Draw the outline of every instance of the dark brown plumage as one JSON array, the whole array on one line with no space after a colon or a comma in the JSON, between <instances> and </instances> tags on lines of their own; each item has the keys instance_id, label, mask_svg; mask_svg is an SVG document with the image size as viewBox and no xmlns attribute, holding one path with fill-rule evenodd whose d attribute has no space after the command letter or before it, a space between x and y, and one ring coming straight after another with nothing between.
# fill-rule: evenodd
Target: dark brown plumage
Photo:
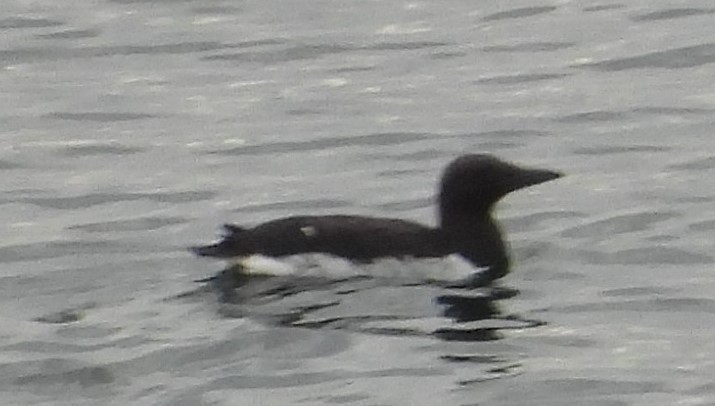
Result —
<instances>
[{"instance_id":1,"label":"dark brown plumage","mask_svg":"<svg viewBox=\"0 0 715 406\"><path fill-rule=\"evenodd\" d=\"M499 229L491 214L493 205L509 192L558 178L561 174L548 170L522 168L488 155L472 154L459 157L447 166L441 179L439 195L439 227L430 227L406 220L360 216L340 215L288 217L271 221L249 228L225 224L226 236L216 244L192 248L193 252L200 256L224 258L240 257L258 254L273 257L280 257L305 253L322 253L334 255L358 262L366 262L385 257L441 257L458 253L478 267L487 267L491 280L507 274L509 264L507 251Z\"/></svg>"}]
</instances>

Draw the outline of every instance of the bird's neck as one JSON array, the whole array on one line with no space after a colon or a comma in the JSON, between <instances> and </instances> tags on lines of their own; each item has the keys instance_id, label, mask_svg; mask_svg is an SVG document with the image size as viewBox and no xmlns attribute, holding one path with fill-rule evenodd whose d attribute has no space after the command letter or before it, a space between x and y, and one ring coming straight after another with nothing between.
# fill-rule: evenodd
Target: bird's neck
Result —
<instances>
[{"instance_id":1,"label":"bird's neck","mask_svg":"<svg viewBox=\"0 0 715 406\"><path fill-rule=\"evenodd\" d=\"M509 259L506 247L500 229L488 210L475 213L454 213L442 216L440 226L441 230L450 240L454 250L474 264L475 266L488 268L488 276L492 279L497 279L506 275L509 269Z\"/></svg>"}]
</instances>

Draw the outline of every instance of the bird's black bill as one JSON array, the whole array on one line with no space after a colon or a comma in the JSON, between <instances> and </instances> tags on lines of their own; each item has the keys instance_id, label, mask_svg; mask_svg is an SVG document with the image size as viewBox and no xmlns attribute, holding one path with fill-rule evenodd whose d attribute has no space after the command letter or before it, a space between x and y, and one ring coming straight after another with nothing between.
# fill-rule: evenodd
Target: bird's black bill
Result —
<instances>
[{"instance_id":1,"label":"bird's black bill","mask_svg":"<svg viewBox=\"0 0 715 406\"><path fill-rule=\"evenodd\" d=\"M560 178L564 175L562 173L550 170L534 169L523 169L514 177L514 181L511 186L510 191L513 191L532 186Z\"/></svg>"}]
</instances>

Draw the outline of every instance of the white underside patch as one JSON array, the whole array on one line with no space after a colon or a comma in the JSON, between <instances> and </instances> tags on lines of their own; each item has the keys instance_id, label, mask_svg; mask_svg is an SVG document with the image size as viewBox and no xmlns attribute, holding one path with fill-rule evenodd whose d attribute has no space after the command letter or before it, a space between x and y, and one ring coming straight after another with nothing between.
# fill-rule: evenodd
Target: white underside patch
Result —
<instances>
[{"instance_id":1,"label":"white underside patch","mask_svg":"<svg viewBox=\"0 0 715 406\"><path fill-rule=\"evenodd\" d=\"M303 254L279 258L275 258L258 255L231 259L231 264L239 265L242 273L258 275L289 276L319 276L329 278L344 278L365 275L364 276L421 280L454 281L471 277L485 269L477 268L460 256L455 254L442 258L383 258L367 264L357 263L341 258L324 254Z\"/></svg>"}]
</instances>

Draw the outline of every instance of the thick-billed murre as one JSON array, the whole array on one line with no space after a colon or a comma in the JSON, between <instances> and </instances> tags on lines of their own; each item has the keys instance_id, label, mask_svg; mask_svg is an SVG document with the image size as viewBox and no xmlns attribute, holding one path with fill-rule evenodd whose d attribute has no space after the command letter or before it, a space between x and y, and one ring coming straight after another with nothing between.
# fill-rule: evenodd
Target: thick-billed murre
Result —
<instances>
[{"instance_id":1,"label":"thick-billed murre","mask_svg":"<svg viewBox=\"0 0 715 406\"><path fill-rule=\"evenodd\" d=\"M282 257L310 253L328 254L359 263L371 262L381 258L418 258L443 257L453 254L459 254L477 267L486 268L489 280L500 278L508 272L509 257L497 223L490 213L494 204L510 192L561 177L560 173L550 170L523 168L484 154L471 154L458 157L447 166L441 179L438 200L439 226L431 227L405 220L351 215L295 216L266 222L249 229L229 224L223 225L226 233L221 241L210 245L190 248L198 256L225 258L243 258L258 254L269 257Z\"/></svg>"}]
</instances>

